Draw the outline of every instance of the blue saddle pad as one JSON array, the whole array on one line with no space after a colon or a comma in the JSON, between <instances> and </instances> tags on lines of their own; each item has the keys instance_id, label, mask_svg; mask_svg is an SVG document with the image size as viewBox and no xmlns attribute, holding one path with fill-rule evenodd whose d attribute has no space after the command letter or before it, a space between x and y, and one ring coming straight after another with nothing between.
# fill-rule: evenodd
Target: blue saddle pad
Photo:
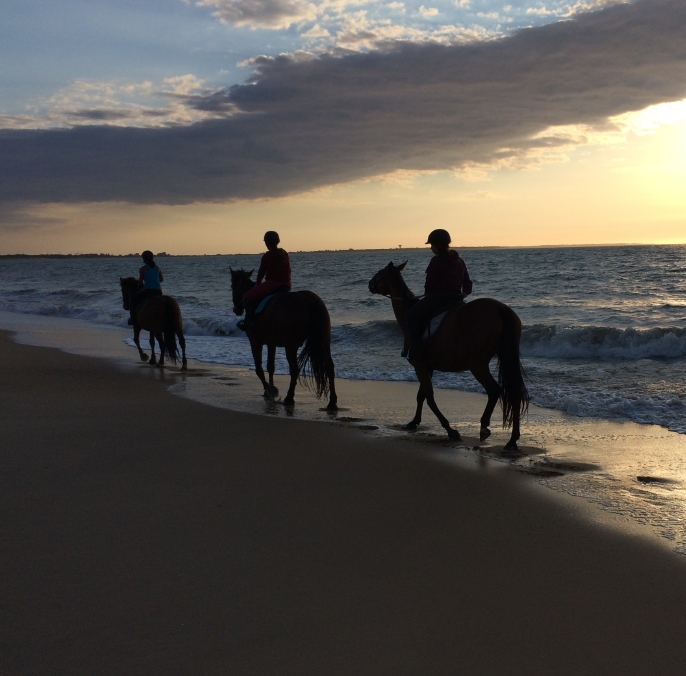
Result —
<instances>
[{"instance_id":1,"label":"blue saddle pad","mask_svg":"<svg viewBox=\"0 0 686 676\"><path fill-rule=\"evenodd\" d=\"M290 288L286 286L282 286L277 288L273 293L266 296L261 300L255 311L255 315L256 315L263 311L267 304L274 296L289 292Z\"/></svg>"},{"instance_id":2,"label":"blue saddle pad","mask_svg":"<svg viewBox=\"0 0 686 676\"><path fill-rule=\"evenodd\" d=\"M256 315L260 313L264 308L269 301L270 300L277 294L270 294L263 298L257 307L255 311Z\"/></svg>"}]
</instances>

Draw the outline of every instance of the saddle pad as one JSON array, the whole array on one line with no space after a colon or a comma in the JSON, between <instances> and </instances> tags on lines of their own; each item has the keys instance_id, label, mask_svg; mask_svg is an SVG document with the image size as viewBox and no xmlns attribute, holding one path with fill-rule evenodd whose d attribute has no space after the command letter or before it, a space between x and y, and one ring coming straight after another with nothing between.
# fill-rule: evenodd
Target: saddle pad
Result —
<instances>
[{"instance_id":1,"label":"saddle pad","mask_svg":"<svg viewBox=\"0 0 686 676\"><path fill-rule=\"evenodd\" d=\"M275 293L273 294L267 295L267 296L263 298L257 307L255 311L255 315L259 314L264 308L269 301L270 300L275 296L279 294Z\"/></svg>"},{"instance_id":2,"label":"saddle pad","mask_svg":"<svg viewBox=\"0 0 686 676\"><path fill-rule=\"evenodd\" d=\"M433 317L430 321L422 337L422 340L425 340L436 334L440 327L445 317L450 310L447 310Z\"/></svg>"}]
</instances>

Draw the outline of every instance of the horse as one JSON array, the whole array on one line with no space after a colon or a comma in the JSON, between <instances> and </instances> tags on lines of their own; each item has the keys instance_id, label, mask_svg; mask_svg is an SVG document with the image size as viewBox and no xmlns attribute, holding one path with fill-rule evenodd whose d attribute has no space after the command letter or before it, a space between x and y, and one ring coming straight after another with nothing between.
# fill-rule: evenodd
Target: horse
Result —
<instances>
[{"instance_id":1,"label":"horse","mask_svg":"<svg viewBox=\"0 0 686 676\"><path fill-rule=\"evenodd\" d=\"M331 328L329 313L322 299L311 291L303 291L278 293L269 301L263 311L256 315L253 326L245 329L250 342L257 375L263 385L265 398L273 400L279 393L273 382L276 347L284 347L289 367L290 385L283 404L287 406L294 406L294 394L297 381L314 390L318 399L329 393L328 412L338 411L334 380L335 370L330 350ZM230 268L233 311L238 317L244 313L243 295L257 284L250 278L254 271L234 270ZM262 366L262 349L266 343L268 351L267 366L269 378L267 383ZM298 349L304 344L303 348L298 357Z\"/></svg>"},{"instance_id":2,"label":"horse","mask_svg":"<svg viewBox=\"0 0 686 676\"><path fill-rule=\"evenodd\" d=\"M150 297L134 314L134 341L139 351L140 359L148 363L148 355L141 349L139 337L141 329L149 331L150 337L151 357L149 363L163 369L166 355L172 363L176 364L178 360L177 336L182 352L182 371L187 370L187 363L185 345L185 340L182 329L182 315L177 301L172 297L163 295ZM129 311L131 298L138 289L138 280L133 277L120 278L124 310ZM154 346L156 337L160 348L160 359L156 361Z\"/></svg>"},{"instance_id":3,"label":"horse","mask_svg":"<svg viewBox=\"0 0 686 676\"><path fill-rule=\"evenodd\" d=\"M452 441L460 441L461 437L441 412L435 402L432 381L433 371L450 372L469 371L486 390L488 401L480 421L480 440L484 441L491 433L489 428L491 416L496 404L500 400L503 412L503 428L512 427L512 435L505 447L506 452L518 451L517 442L520 437L520 418L527 412L530 398L525 383L525 375L520 358L521 320L510 307L494 299L481 298L463 304L449 311L436 334L423 341L421 356L410 361L420 382L415 416L404 428L415 432L421 421L423 404L425 399ZM376 273L369 283L369 292L390 297L396 319L405 336L405 347L410 343L406 320L406 312L418 299L407 286L401 274L406 263L396 266L391 262ZM498 382L493 378L488 364L496 354L498 358Z\"/></svg>"}]
</instances>

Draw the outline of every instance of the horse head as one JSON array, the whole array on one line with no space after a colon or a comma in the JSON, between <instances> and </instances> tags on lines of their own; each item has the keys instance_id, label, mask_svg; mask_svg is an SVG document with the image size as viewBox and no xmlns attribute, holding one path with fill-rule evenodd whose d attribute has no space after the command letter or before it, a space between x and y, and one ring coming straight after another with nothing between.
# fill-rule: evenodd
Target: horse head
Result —
<instances>
[{"instance_id":1,"label":"horse head","mask_svg":"<svg viewBox=\"0 0 686 676\"><path fill-rule=\"evenodd\" d=\"M130 307L129 305L131 297L138 289L138 281L134 277L122 278L120 276L120 283L122 294L124 310L129 311Z\"/></svg>"},{"instance_id":2,"label":"horse head","mask_svg":"<svg viewBox=\"0 0 686 676\"><path fill-rule=\"evenodd\" d=\"M241 316L244 311L244 307L243 294L254 287L255 283L251 278L254 270L247 271L242 269L238 270L234 270L230 267L232 296L233 306L233 311L237 316Z\"/></svg>"},{"instance_id":3,"label":"horse head","mask_svg":"<svg viewBox=\"0 0 686 676\"><path fill-rule=\"evenodd\" d=\"M391 262L385 267L380 270L373 276L368 285L371 293L394 297L403 295L404 290L406 286L401 273L409 261L406 261L400 265L396 266Z\"/></svg>"}]
</instances>

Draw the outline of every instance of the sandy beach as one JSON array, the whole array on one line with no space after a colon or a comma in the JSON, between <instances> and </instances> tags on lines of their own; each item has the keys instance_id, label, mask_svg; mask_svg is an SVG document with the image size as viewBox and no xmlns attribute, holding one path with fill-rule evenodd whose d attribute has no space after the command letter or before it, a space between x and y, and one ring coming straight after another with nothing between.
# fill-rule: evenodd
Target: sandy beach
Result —
<instances>
[{"instance_id":1,"label":"sandy beach","mask_svg":"<svg viewBox=\"0 0 686 676\"><path fill-rule=\"evenodd\" d=\"M122 371L106 361L13 343L5 331L0 338L2 365L2 531L0 629L2 674L14 674L682 674L686 658L682 627L686 606L686 561L651 539L593 523L561 500L552 500L531 489L530 478L491 469L447 467L423 457L420 446L317 422L275 419L213 408L170 394L160 380Z\"/></svg>"}]
</instances>

